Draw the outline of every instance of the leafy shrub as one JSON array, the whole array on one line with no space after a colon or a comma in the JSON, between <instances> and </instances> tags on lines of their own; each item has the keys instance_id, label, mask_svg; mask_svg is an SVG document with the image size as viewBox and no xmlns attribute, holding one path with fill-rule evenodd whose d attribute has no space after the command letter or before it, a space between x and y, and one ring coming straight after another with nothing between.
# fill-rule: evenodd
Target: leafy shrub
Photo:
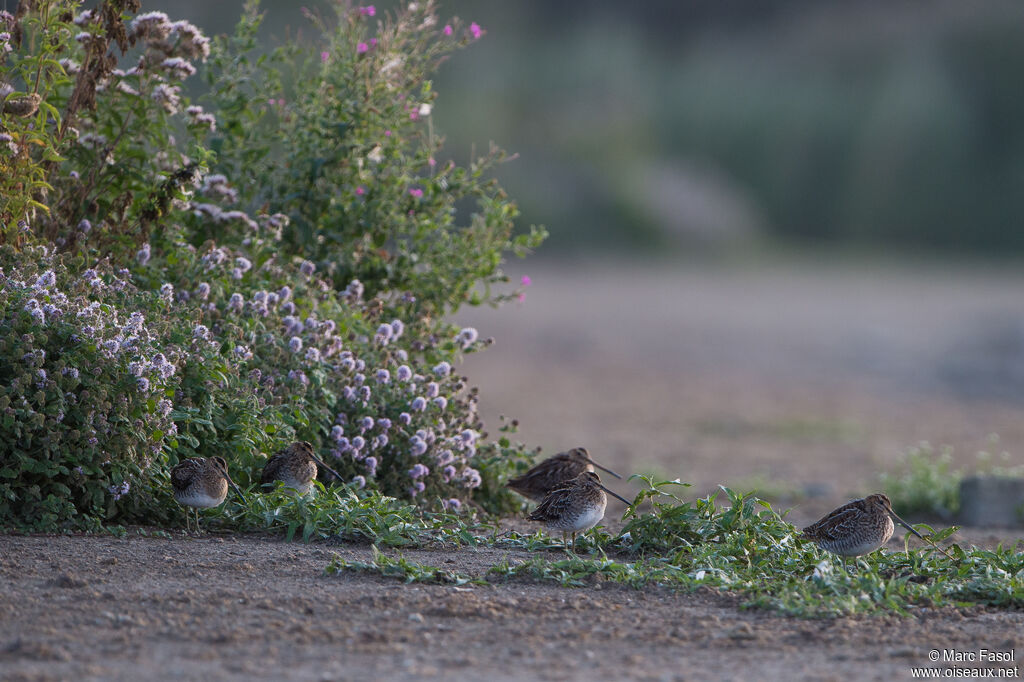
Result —
<instances>
[{"instance_id":1,"label":"leafy shrub","mask_svg":"<svg viewBox=\"0 0 1024 682\"><path fill-rule=\"evenodd\" d=\"M4 449L0 465L0 517L42 527L83 514L103 519L137 508L140 482L161 451L165 436L174 432L168 391L174 378L174 365L161 351L167 351L138 309L147 296L124 278L113 275L106 281L92 268L77 276L61 265L42 246L21 251L22 267L0 278L0 438Z\"/></svg>"},{"instance_id":2,"label":"leafy shrub","mask_svg":"<svg viewBox=\"0 0 1024 682\"><path fill-rule=\"evenodd\" d=\"M177 277L160 288L176 293L175 308L191 325L174 331L185 355L176 413L181 427L178 454L222 455L239 468L242 481L257 479L264 460L259 454L277 443L298 438L318 443L329 464L357 488L369 485L393 496L415 498L423 493L457 507L483 481L474 464L482 424L476 415L476 398L446 360L435 360L485 345L474 329L459 330L450 338L423 339L435 329L419 318L381 320L375 302L365 300L358 280L340 294L316 275L311 262L277 265L272 258L274 242L258 230L250 247L255 263L225 247L212 247L204 253L186 247L172 254ZM170 264L149 262L159 272L170 273Z\"/></svg>"},{"instance_id":3,"label":"leafy shrub","mask_svg":"<svg viewBox=\"0 0 1024 682\"><path fill-rule=\"evenodd\" d=\"M410 4L394 16L377 20L375 8L334 2L334 22L306 13L319 37L314 45L289 44L268 55L253 55L260 17L251 1L233 38L217 43L208 75L212 88L210 99L222 122L208 140L218 156L212 168L233 180L240 208L251 211L261 207L288 215L292 221L279 248L315 262L341 289L355 278L364 283L368 297L391 291L415 291L414 307L438 316L468 301L503 301L489 286L505 280L498 269L502 251L521 253L538 245L546 233L534 227L529 234L510 237L517 210L488 174L506 155L495 147L465 168L440 158L443 140L433 128L431 113L437 96L428 77L451 52L479 38L482 30L474 24L466 28L457 19L442 25L432 1ZM461 207L474 200L479 210L466 218Z\"/></svg>"},{"instance_id":4,"label":"leafy shrub","mask_svg":"<svg viewBox=\"0 0 1024 682\"><path fill-rule=\"evenodd\" d=\"M377 22L373 7L341 7L334 27L314 17L325 45L289 43L266 58L248 57L260 19L250 2L235 38L214 47L191 23L140 10L137 0L108 0L75 15L76 2L49 0L0 19L12 32L9 79L1 100L39 95L38 111L23 116L7 105L2 109L3 218L4 324L11 327L0 362L12 379L10 433L3 452L4 503L0 520L47 525L84 516L162 521L176 510L168 493L167 470L183 457L222 455L241 484L255 482L266 455L295 438L311 440L350 486L455 509L470 501L492 511L512 506L514 500L499 485L503 472L526 456L505 437L490 442L476 413L477 394L454 369L463 355L488 345L473 329L457 329L442 318L466 301L498 303L513 294L496 292L503 252L524 253L543 239L543 230L512 237L515 207L486 175L503 156L498 149L465 169L433 161L442 145L429 120L434 95L427 76L448 52L481 36L478 26L441 25L430 2ZM60 405L42 416L22 358L38 349L48 352L37 368L63 388L64 399L97 407L50 424ZM180 86L208 57L211 111L190 103ZM43 300L34 282L51 269L62 298ZM66 387L52 374L66 367L92 373L90 381ZM270 128L284 132L288 148L263 143ZM46 434L52 432L45 457L28 447ZM61 308L55 319L38 312L29 301ZM77 314L81 310L103 311L103 324ZM42 420L30 433L14 417ZM466 215L463 200L476 198L478 212ZM84 439L84 455L68 453ZM274 87L274 103L259 97Z\"/></svg>"}]
</instances>

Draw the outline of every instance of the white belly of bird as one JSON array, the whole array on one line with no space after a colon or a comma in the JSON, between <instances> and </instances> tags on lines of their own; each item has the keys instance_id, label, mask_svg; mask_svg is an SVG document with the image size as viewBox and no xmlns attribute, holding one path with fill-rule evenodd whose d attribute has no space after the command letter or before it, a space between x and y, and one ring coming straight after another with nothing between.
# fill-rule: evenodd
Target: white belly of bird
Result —
<instances>
[{"instance_id":1,"label":"white belly of bird","mask_svg":"<svg viewBox=\"0 0 1024 682\"><path fill-rule=\"evenodd\" d=\"M210 508L218 506L223 502L224 498L217 498L202 493L194 492L193 493L175 494L175 500L182 505L199 508Z\"/></svg>"},{"instance_id":2,"label":"white belly of bird","mask_svg":"<svg viewBox=\"0 0 1024 682\"><path fill-rule=\"evenodd\" d=\"M567 532L578 532L586 530L598 524L603 518L605 512L606 502L596 506L591 506L581 510L581 513L573 518L562 518L558 522L550 524L550 527L556 530Z\"/></svg>"}]
</instances>

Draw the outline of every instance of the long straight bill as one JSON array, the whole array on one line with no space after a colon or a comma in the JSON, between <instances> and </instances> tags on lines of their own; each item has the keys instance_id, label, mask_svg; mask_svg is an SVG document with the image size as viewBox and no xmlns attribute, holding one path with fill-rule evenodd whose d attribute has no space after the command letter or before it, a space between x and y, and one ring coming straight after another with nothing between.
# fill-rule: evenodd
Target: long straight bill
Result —
<instances>
[{"instance_id":1,"label":"long straight bill","mask_svg":"<svg viewBox=\"0 0 1024 682\"><path fill-rule=\"evenodd\" d=\"M237 485L233 481L230 476L222 472L223 476L234 490L239 497L244 503L245 497Z\"/></svg>"},{"instance_id":2,"label":"long straight bill","mask_svg":"<svg viewBox=\"0 0 1024 682\"><path fill-rule=\"evenodd\" d=\"M343 480L341 476L337 472L327 465L319 458L313 454L314 461L321 467L325 469L335 476L339 481Z\"/></svg>"}]
</instances>

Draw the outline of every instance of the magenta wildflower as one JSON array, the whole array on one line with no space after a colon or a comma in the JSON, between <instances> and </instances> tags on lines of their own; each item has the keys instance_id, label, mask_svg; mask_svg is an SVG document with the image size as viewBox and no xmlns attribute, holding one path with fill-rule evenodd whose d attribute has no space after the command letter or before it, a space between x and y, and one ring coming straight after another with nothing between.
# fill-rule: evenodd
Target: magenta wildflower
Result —
<instances>
[{"instance_id":1,"label":"magenta wildflower","mask_svg":"<svg viewBox=\"0 0 1024 682\"><path fill-rule=\"evenodd\" d=\"M479 25L475 21L470 25L469 29L474 39L477 40L483 35L483 31Z\"/></svg>"},{"instance_id":2,"label":"magenta wildflower","mask_svg":"<svg viewBox=\"0 0 1024 682\"><path fill-rule=\"evenodd\" d=\"M384 133L385 137L389 137L392 135L392 131L390 130L385 130Z\"/></svg>"},{"instance_id":3,"label":"magenta wildflower","mask_svg":"<svg viewBox=\"0 0 1024 682\"><path fill-rule=\"evenodd\" d=\"M365 194L366 191L364 187L360 186L358 186L355 190L356 194L361 196L361 195Z\"/></svg>"},{"instance_id":4,"label":"magenta wildflower","mask_svg":"<svg viewBox=\"0 0 1024 682\"><path fill-rule=\"evenodd\" d=\"M320 54L321 63L325 63L329 60L330 54L328 51L322 51Z\"/></svg>"},{"instance_id":5,"label":"magenta wildflower","mask_svg":"<svg viewBox=\"0 0 1024 682\"><path fill-rule=\"evenodd\" d=\"M524 287L529 287L532 283L532 281L530 277L526 275L523 275L521 279L521 285Z\"/></svg>"},{"instance_id":6,"label":"magenta wildflower","mask_svg":"<svg viewBox=\"0 0 1024 682\"><path fill-rule=\"evenodd\" d=\"M368 5L360 8L360 14L364 16L375 16L376 10L374 5Z\"/></svg>"},{"instance_id":7,"label":"magenta wildflower","mask_svg":"<svg viewBox=\"0 0 1024 682\"><path fill-rule=\"evenodd\" d=\"M424 194L423 190L418 188L413 188L409 190L409 194L415 198L422 198Z\"/></svg>"},{"instance_id":8,"label":"magenta wildflower","mask_svg":"<svg viewBox=\"0 0 1024 682\"><path fill-rule=\"evenodd\" d=\"M369 51L369 45L365 42L359 42L357 45L357 54L363 54Z\"/></svg>"},{"instance_id":9,"label":"magenta wildflower","mask_svg":"<svg viewBox=\"0 0 1024 682\"><path fill-rule=\"evenodd\" d=\"M446 36L451 36L453 33L453 27L449 24L448 24L444 26L443 30L443 34Z\"/></svg>"}]
</instances>

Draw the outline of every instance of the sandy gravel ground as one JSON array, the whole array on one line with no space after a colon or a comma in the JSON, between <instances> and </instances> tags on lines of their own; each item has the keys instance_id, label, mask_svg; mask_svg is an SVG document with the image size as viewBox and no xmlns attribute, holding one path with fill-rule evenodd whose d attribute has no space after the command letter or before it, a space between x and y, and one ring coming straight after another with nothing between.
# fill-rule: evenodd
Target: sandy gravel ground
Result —
<instances>
[{"instance_id":1,"label":"sandy gravel ground","mask_svg":"<svg viewBox=\"0 0 1024 682\"><path fill-rule=\"evenodd\" d=\"M699 495L720 483L772 489L797 501L790 519L799 523L877 485L877 472L893 465L900 450L921 440L955 446L957 463L969 467L994 432L1019 465L1024 447L1024 275L988 271L758 268L628 267L598 263L553 266L541 264L529 268L533 283L523 306L464 312L459 320L499 339L493 348L468 360L465 370L482 389L484 414L493 425L499 413L520 418L522 439L551 451L582 444L596 457L625 473L645 471L683 477ZM266 537L146 538L133 533L128 538L0 536L0 680L215 679L693 680L910 679L912 666L929 666L929 650L1014 650L1018 662L1024 655L1024 613L982 609L923 611L911 618L879 617L808 621L737 609L736 597L708 592L687 595L601 584L580 591L523 582L463 588L401 584L366 575L324 576L331 554L367 559L367 546L286 543ZM467 550L453 554L409 550L408 558L477 575L507 556L505 551ZM988 545L1016 540L1020 531L965 530L960 541Z\"/></svg>"},{"instance_id":2,"label":"sandy gravel ground","mask_svg":"<svg viewBox=\"0 0 1024 682\"><path fill-rule=\"evenodd\" d=\"M266 538L207 537L203 538L0 537L0 678L7 680L263 679L638 680L764 679L781 680L910 679L910 666L927 666L930 649L976 650L980 647L1024 653L1024 614L983 609L924 611L914 618L880 617L809 621L738 609L736 598L711 591L682 595L659 589L636 591L608 583L575 590L517 581L493 586L460 587L411 585L364 575L325 576L323 570L334 552L350 558L369 559L367 547L289 544ZM508 555L507 551L469 550L456 553L408 551L407 558L478 575Z\"/></svg>"}]
</instances>

